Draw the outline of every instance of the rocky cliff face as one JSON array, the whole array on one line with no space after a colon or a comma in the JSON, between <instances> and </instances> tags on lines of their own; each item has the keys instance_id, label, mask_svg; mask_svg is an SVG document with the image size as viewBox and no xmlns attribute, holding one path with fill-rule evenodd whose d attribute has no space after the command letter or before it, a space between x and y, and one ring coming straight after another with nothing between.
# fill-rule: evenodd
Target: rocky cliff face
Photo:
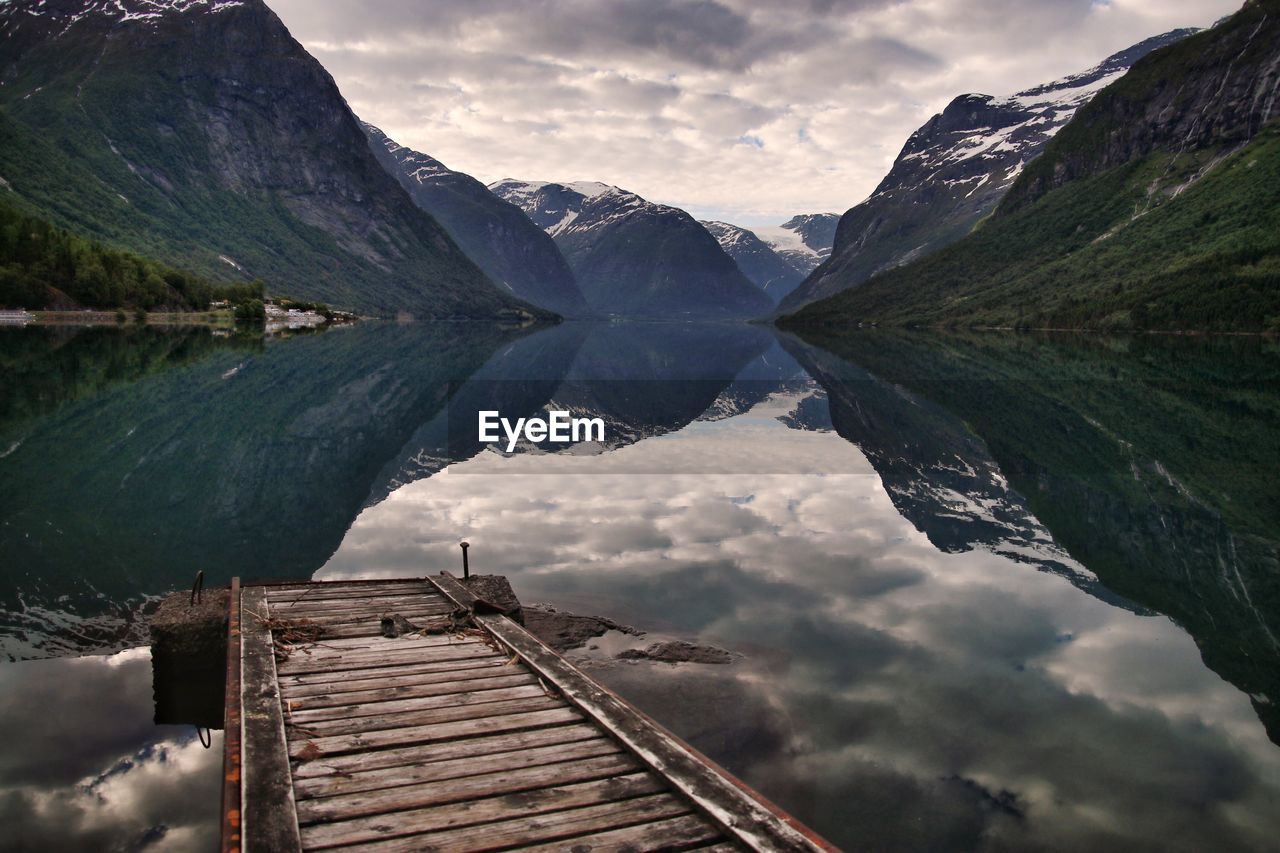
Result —
<instances>
[{"instance_id":1,"label":"rocky cliff face","mask_svg":"<svg viewBox=\"0 0 1280 853\"><path fill-rule=\"evenodd\" d=\"M1151 53L1078 112L1020 175L994 214L961 241L800 310L784 322L828 324L932 325L1127 330L1264 331L1280 329L1280 291L1274 286L1280 257L1280 123L1276 122L1280 46L1280 0L1256 0L1210 29Z\"/></svg>"},{"instance_id":2,"label":"rocky cliff face","mask_svg":"<svg viewBox=\"0 0 1280 853\"><path fill-rule=\"evenodd\" d=\"M436 159L398 144L375 126L361 122L373 152L385 169L403 186L418 207L430 214L444 227L462 250L497 284L519 298L566 316L581 316L589 310L570 269L551 237L531 222L520 209L489 192L483 184L471 176L450 169Z\"/></svg>"},{"instance_id":3,"label":"rocky cliff face","mask_svg":"<svg viewBox=\"0 0 1280 853\"><path fill-rule=\"evenodd\" d=\"M700 222L717 240L726 253L735 261L744 274L776 303L797 286L803 278L803 274L782 257L768 244L751 231L728 223L712 221Z\"/></svg>"},{"instance_id":4,"label":"rocky cliff face","mask_svg":"<svg viewBox=\"0 0 1280 853\"><path fill-rule=\"evenodd\" d=\"M498 291L374 159L361 129L328 74L295 40L261 0L18 0L0 5L0 171L18 196L62 227L226 279L264 277L273 291L328 301L338 306L386 314L406 310L420 316L493 315L522 304Z\"/></svg>"},{"instance_id":5,"label":"rocky cliff face","mask_svg":"<svg viewBox=\"0 0 1280 853\"><path fill-rule=\"evenodd\" d=\"M1155 151L1185 152L1218 147L1228 153L1250 141L1273 119L1280 115L1280 3L1275 0L1249 0L1240 12L1207 31L1136 64L1126 78L1081 109L1075 121L1044 150L1044 155L1022 176L1001 205L998 216L1014 213L1057 187L1145 157Z\"/></svg>"},{"instance_id":6,"label":"rocky cliff face","mask_svg":"<svg viewBox=\"0 0 1280 853\"><path fill-rule=\"evenodd\" d=\"M1153 50L1186 37L1193 30L1178 30L1147 40L1114 55L1092 69L1006 97L977 94L960 95L908 139L891 170L871 196L841 217L831 257L779 306L784 313L855 286L882 271L915 260L964 237L980 219L990 213L1024 170L1051 140L1096 93L1122 76L1135 61Z\"/></svg>"},{"instance_id":7,"label":"rocky cliff face","mask_svg":"<svg viewBox=\"0 0 1280 853\"><path fill-rule=\"evenodd\" d=\"M624 316L698 319L755 317L770 311L769 297L748 279L707 230L683 210L646 201L638 195L616 187L590 182L565 183L528 182L509 179L490 185L490 191L520 207L540 227L552 236L565 256L593 313Z\"/></svg>"}]
</instances>

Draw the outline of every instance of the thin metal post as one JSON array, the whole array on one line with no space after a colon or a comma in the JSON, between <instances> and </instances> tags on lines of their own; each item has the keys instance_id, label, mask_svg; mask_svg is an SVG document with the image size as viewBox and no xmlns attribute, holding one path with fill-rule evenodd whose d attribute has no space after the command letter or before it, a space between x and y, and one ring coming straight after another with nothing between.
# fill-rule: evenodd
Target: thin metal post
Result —
<instances>
[{"instance_id":1,"label":"thin metal post","mask_svg":"<svg viewBox=\"0 0 1280 853\"><path fill-rule=\"evenodd\" d=\"M463 572L464 579L469 578L469 561L468 556L469 542L464 541L459 544L462 550L463 562Z\"/></svg>"}]
</instances>

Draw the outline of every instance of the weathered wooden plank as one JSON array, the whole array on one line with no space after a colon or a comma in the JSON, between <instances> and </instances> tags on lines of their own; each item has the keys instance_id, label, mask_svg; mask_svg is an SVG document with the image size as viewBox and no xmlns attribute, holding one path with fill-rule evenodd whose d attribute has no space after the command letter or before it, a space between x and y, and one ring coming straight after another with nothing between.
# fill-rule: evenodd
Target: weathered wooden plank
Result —
<instances>
[{"instance_id":1,"label":"weathered wooden plank","mask_svg":"<svg viewBox=\"0 0 1280 853\"><path fill-rule=\"evenodd\" d=\"M299 696L371 690L381 686L389 687L405 684L420 684L495 677L515 672L525 672L524 668L512 663L510 656L494 655L456 661L431 662L396 668L393 675L384 670L349 671L336 678L322 674L291 676L281 679L282 692L287 696Z\"/></svg>"},{"instance_id":2,"label":"weathered wooden plank","mask_svg":"<svg viewBox=\"0 0 1280 853\"><path fill-rule=\"evenodd\" d=\"M313 602L299 602L294 604L272 603L273 612L278 616L292 618L297 615L339 614L354 611L372 612L383 611L394 611L400 608L416 609L421 608L429 608L449 612L457 608L438 594L417 593L410 595L330 600Z\"/></svg>"},{"instance_id":3,"label":"weathered wooden plank","mask_svg":"<svg viewBox=\"0 0 1280 853\"><path fill-rule=\"evenodd\" d=\"M380 636L365 638L352 645L343 640L343 645L329 645L327 640L310 643L300 643L292 647L295 653L313 661L335 660L352 660L366 658L381 658L391 654L446 647L483 645L493 649L492 644L484 642L481 637L464 634L446 634L442 635L415 635L390 638Z\"/></svg>"},{"instance_id":4,"label":"weathered wooden plank","mask_svg":"<svg viewBox=\"0 0 1280 853\"><path fill-rule=\"evenodd\" d=\"M331 641L326 640L323 644L324 649L329 651L340 650L363 651L373 649L388 648L391 643L410 643L416 640L430 640L438 643L443 640L447 641L448 635L413 635L396 638L385 638L347 639Z\"/></svg>"},{"instance_id":5,"label":"weathered wooden plank","mask_svg":"<svg viewBox=\"0 0 1280 853\"><path fill-rule=\"evenodd\" d=\"M381 730L478 718L492 716L540 711L565 706L563 700L546 696L540 689L533 692L537 695L501 700L488 700L482 697L448 706L346 719L289 723L291 739L296 731L309 738L322 738L348 734L371 733Z\"/></svg>"},{"instance_id":6,"label":"weathered wooden plank","mask_svg":"<svg viewBox=\"0 0 1280 853\"><path fill-rule=\"evenodd\" d=\"M384 616L399 615L420 628L424 628L433 623L440 623L449 618L450 608L433 608L423 605L406 605L398 607L382 609L372 608L362 608L336 612L318 612L314 613L306 611L293 613L274 611L277 615L295 624L318 624L333 625L363 621L371 621L377 625Z\"/></svg>"},{"instance_id":7,"label":"weathered wooden plank","mask_svg":"<svg viewBox=\"0 0 1280 853\"><path fill-rule=\"evenodd\" d=\"M544 728L478 737L461 737L455 740L329 757L298 763L294 770L295 781L335 775L350 776L360 772L411 765L425 765L465 758L476 758L490 754L500 754L553 745L563 745L600 738L600 730L593 724L571 723Z\"/></svg>"},{"instance_id":8,"label":"weathered wooden plank","mask_svg":"<svg viewBox=\"0 0 1280 853\"><path fill-rule=\"evenodd\" d=\"M433 782L298 801L298 819L304 825L337 821L515 793L630 774L641 768L630 755L614 754L563 763L515 769ZM392 814L386 820L392 824L396 819Z\"/></svg>"},{"instance_id":9,"label":"weathered wooden plank","mask_svg":"<svg viewBox=\"0 0 1280 853\"><path fill-rule=\"evenodd\" d=\"M327 581L292 584L263 585L255 588L261 588L270 599L292 595L296 597L304 594L308 597L327 595L335 592L366 591L389 589L393 590L422 588L427 582L423 579L376 579L374 580Z\"/></svg>"},{"instance_id":10,"label":"weathered wooden plank","mask_svg":"<svg viewBox=\"0 0 1280 853\"><path fill-rule=\"evenodd\" d=\"M701 853L744 853L745 848L731 842L726 841L709 846L696 848Z\"/></svg>"},{"instance_id":11,"label":"weathered wooden plank","mask_svg":"<svg viewBox=\"0 0 1280 853\"><path fill-rule=\"evenodd\" d=\"M302 588L264 587L268 598L274 603L280 600L289 601L302 601L336 595L373 595L389 593L424 591L430 594L437 593L425 579L399 582L333 583L335 582L312 584Z\"/></svg>"},{"instance_id":12,"label":"weathered wooden plank","mask_svg":"<svg viewBox=\"0 0 1280 853\"><path fill-rule=\"evenodd\" d=\"M575 707L616 736L627 748L724 829L730 838L756 850L836 850L833 846L763 798L610 691L589 679L562 657L505 616L476 615L477 621L558 691ZM451 574L429 577L445 596L463 606L473 597Z\"/></svg>"},{"instance_id":13,"label":"weathered wooden plank","mask_svg":"<svg viewBox=\"0 0 1280 853\"><path fill-rule=\"evenodd\" d=\"M560 853L567 850L581 850L593 853L627 853L644 850L678 851L696 849L700 851L706 850L705 844L723 836L719 828L700 815L692 814L598 833L562 839L550 844L542 844L519 848L526 853ZM740 847L719 844L710 849L718 850L741 851Z\"/></svg>"},{"instance_id":14,"label":"weathered wooden plank","mask_svg":"<svg viewBox=\"0 0 1280 853\"><path fill-rule=\"evenodd\" d=\"M521 669L514 671L500 671L496 673L485 673L490 677L425 683L404 683L390 684L391 679L387 679L388 686L368 690L318 694L310 696L286 697L287 708L294 715L301 711L347 707L389 701L430 697L526 685L538 683L535 675Z\"/></svg>"},{"instance_id":15,"label":"weathered wooden plank","mask_svg":"<svg viewBox=\"0 0 1280 853\"><path fill-rule=\"evenodd\" d=\"M470 827L421 834L405 838L350 847L363 853L430 850L436 853L459 851L475 853L556 840L633 824L687 815L690 808L685 802L668 794L656 794L643 797L562 811L544 815L527 816ZM670 827L690 832L697 832L692 820L687 824ZM664 843L648 849L680 849L679 845L669 848ZM567 850L571 847L557 843L552 849ZM694 818L705 825L706 819Z\"/></svg>"},{"instance_id":16,"label":"weathered wooden plank","mask_svg":"<svg viewBox=\"0 0 1280 853\"><path fill-rule=\"evenodd\" d=\"M280 664L280 672L285 676L330 671L347 671L355 669L384 669L424 662L461 659L494 655L494 648L478 642L455 642L436 645L416 644L404 646L384 653L372 652L358 652L347 655L334 655L321 653L315 645L293 647L287 659Z\"/></svg>"},{"instance_id":17,"label":"weathered wooden plank","mask_svg":"<svg viewBox=\"0 0 1280 853\"><path fill-rule=\"evenodd\" d=\"M439 602L439 591L426 587L403 587L395 589L349 590L335 590L271 596L267 599L272 605L286 608L342 606L357 602L377 601L391 599L421 598L426 601Z\"/></svg>"},{"instance_id":18,"label":"weathered wooden plank","mask_svg":"<svg viewBox=\"0 0 1280 853\"><path fill-rule=\"evenodd\" d=\"M333 774L328 776L294 779L295 795L299 800L389 789L396 786L411 785L507 771L621 753L621 746L604 736L593 739L486 755L470 755L452 760L405 766L397 766L356 773Z\"/></svg>"},{"instance_id":19,"label":"weathered wooden plank","mask_svg":"<svg viewBox=\"0 0 1280 853\"><path fill-rule=\"evenodd\" d=\"M459 720L455 722L408 726L359 734L290 740L290 756L295 759L306 758L315 759L326 756L397 746L404 746L504 732L509 732L583 721L583 716L576 710L567 706L547 710Z\"/></svg>"},{"instance_id":20,"label":"weathered wooden plank","mask_svg":"<svg viewBox=\"0 0 1280 853\"><path fill-rule=\"evenodd\" d=\"M663 783L653 774L644 772L584 783L540 789L497 797L477 799L462 803L396 813L394 828L381 816L303 827L301 831L307 849L323 849L341 845L375 841L396 834L421 833L470 826L479 834L481 825L518 816L531 816L658 793L663 790Z\"/></svg>"},{"instance_id":21,"label":"weathered wooden plank","mask_svg":"<svg viewBox=\"0 0 1280 853\"><path fill-rule=\"evenodd\" d=\"M314 728L316 723L340 720L362 725L361 720L368 717L400 715L440 708L450 708L482 703L526 698L545 697L547 692L535 682L510 686L492 686L444 695L383 700L371 702L310 709L299 709L289 703L290 722Z\"/></svg>"},{"instance_id":22,"label":"weathered wooden plank","mask_svg":"<svg viewBox=\"0 0 1280 853\"><path fill-rule=\"evenodd\" d=\"M436 648L415 648L380 656L366 657L355 656L335 658L310 654L296 650L289 659L280 664L280 672L285 675L296 675L318 673L329 673L356 670L397 668L403 665L451 660L462 660L493 655L495 650L482 643L453 643Z\"/></svg>"},{"instance_id":23,"label":"weathered wooden plank","mask_svg":"<svg viewBox=\"0 0 1280 853\"><path fill-rule=\"evenodd\" d=\"M297 818L275 664L271 632L262 618L268 616L268 606L260 589L250 588L242 592L242 637L241 644L242 678L243 760L242 774L243 796L242 819L244 851L288 851L300 849Z\"/></svg>"},{"instance_id":24,"label":"weathered wooden plank","mask_svg":"<svg viewBox=\"0 0 1280 853\"><path fill-rule=\"evenodd\" d=\"M334 625L321 625L325 632L319 636L321 641L326 643L334 639L349 639L381 637L381 619L363 619L355 621L341 622ZM424 618L416 621L426 622Z\"/></svg>"},{"instance_id":25,"label":"weathered wooden plank","mask_svg":"<svg viewBox=\"0 0 1280 853\"><path fill-rule=\"evenodd\" d=\"M292 593L270 595L267 600L272 604L290 608L300 606L336 604L362 600L419 596L434 598L438 595L438 591L425 586L404 586L396 588L364 589L349 588L345 589L314 590Z\"/></svg>"}]
</instances>

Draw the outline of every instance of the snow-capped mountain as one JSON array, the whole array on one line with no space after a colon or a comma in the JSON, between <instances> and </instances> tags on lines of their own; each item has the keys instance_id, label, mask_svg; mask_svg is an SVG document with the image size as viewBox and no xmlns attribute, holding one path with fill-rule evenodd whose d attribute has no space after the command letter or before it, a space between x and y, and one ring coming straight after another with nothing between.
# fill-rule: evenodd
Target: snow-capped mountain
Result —
<instances>
[{"instance_id":1,"label":"snow-capped mountain","mask_svg":"<svg viewBox=\"0 0 1280 853\"><path fill-rule=\"evenodd\" d=\"M297 42L263 0L9 0L0 3L0 174L26 207L62 228L217 279L263 278L272 292L386 316L408 312L420 317L500 317L529 307L494 285L377 162L357 121L328 72Z\"/></svg>"},{"instance_id":2,"label":"snow-capped mountain","mask_svg":"<svg viewBox=\"0 0 1280 853\"><path fill-rule=\"evenodd\" d=\"M672 318L747 318L767 313L773 305L768 296L745 276L715 238L687 212L675 207L652 203L627 190L597 182L531 182L506 179L490 185L491 192L521 208L537 225L550 234L566 258L591 309L598 314Z\"/></svg>"},{"instance_id":3,"label":"snow-capped mountain","mask_svg":"<svg viewBox=\"0 0 1280 853\"><path fill-rule=\"evenodd\" d=\"M978 221L992 211L1026 165L1037 156L1046 144L1095 94L1125 74L1131 65L1150 52L1194 33L1194 29L1181 29L1151 38L1113 55L1089 70L1004 97L968 93L958 97L909 137L888 175L870 197L844 214L839 223L832 255L779 306L783 314L857 285L882 271L912 261L966 236Z\"/></svg>"},{"instance_id":4,"label":"snow-capped mountain","mask_svg":"<svg viewBox=\"0 0 1280 853\"><path fill-rule=\"evenodd\" d=\"M524 300L567 316L582 316L589 310L568 265L553 240L514 205L492 194L481 182L464 173L452 170L428 155L400 145L375 126L361 122L375 157L409 194L418 207L435 217L465 253L498 285Z\"/></svg>"},{"instance_id":5,"label":"snow-capped mountain","mask_svg":"<svg viewBox=\"0 0 1280 853\"><path fill-rule=\"evenodd\" d=\"M840 216L833 213L800 214L778 226L753 228L753 232L802 275L806 276L831 255Z\"/></svg>"},{"instance_id":6,"label":"snow-capped mountain","mask_svg":"<svg viewBox=\"0 0 1280 853\"><path fill-rule=\"evenodd\" d=\"M727 223L715 221L701 221L702 225L714 236L727 254L732 257L744 274L759 287L776 303L797 286L804 279L804 274L789 263L752 231Z\"/></svg>"},{"instance_id":7,"label":"snow-capped mountain","mask_svg":"<svg viewBox=\"0 0 1280 853\"><path fill-rule=\"evenodd\" d=\"M195 11L214 13L246 5L246 0L38 0L33 3L6 3L12 13L31 17L59 20L69 26L81 20L96 16L118 21L157 22L169 14Z\"/></svg>"}]
</instances>

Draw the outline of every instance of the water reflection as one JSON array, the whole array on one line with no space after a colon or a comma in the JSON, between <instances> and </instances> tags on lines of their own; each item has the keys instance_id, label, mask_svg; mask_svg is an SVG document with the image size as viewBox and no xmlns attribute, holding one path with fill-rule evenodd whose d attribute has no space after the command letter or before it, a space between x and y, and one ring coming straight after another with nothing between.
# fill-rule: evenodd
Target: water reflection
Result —
<instances>
[{"instance_id":1,"label":"water reflection","mask_svg":"<svg viewBox=\"0 0 1280 853\"><path fill-rule=\"evenodd\" d=\"M78 337L61 349L28 355L24 340L0 334L0 344L19 366L43 359L58 368L6 372L6 410L36 411L5 426L12 446L0 463L0 550L7 568L0 576L0 655L17 658L136 645L141 639L137 608L146 597L187 585L201 568L210 584L225 583L234 573L249 578L307 577L332 553L368 495L379 471L416 428L443 407L451 383L464 378L513 335L492 330L367 325L250 348L209 345L184 360L149 357L150 348L188 349L186 333L156 333L138 341L111 329L88 332L88 344L106 337L110 346L82 346ZM65 392L66 386L119 375L118 360L131 366L119 382L100 382L93 393ZM51 396L62 404L41 409L23 401ZM135 358L115 358L121 348Z\"/></svg>"},{"instance_id":2,"label":"water reflection","mask_svg":"<svg viewBox=\"0 0 1280 853\"><path fill-rule=\"evenodd\" d=\"M193 729L152 725L151 666L144 647L110 656L12 663L0 666L0 730L5 736L5 748L0 753L0 820L5 828L0 849L19 851L44 850L208 850L216 848L220 796L221 734L215 731L210 749L202 748Z\"/></svg>"},{"instance_id":3,"label":"water reflection","mask_svg":"<svg viewBox=\"0 0 1280 853\"><path fill-rule=\"evenodd\" d=\"M1194 387L1206 378L1185 372L1153 399L1146 374L1107 376L1110 385L1091 391L1078 379L1100 369L1090 348L1036 341L1057 355L1034 360L1016 344L1005 356L1022 370L1017 383L989 374L954 376L955 342L913 338L906 353L884 339L875 369L792 340L783 342L814 383L781 369L770 396L758 403L720 408L734 383L727 384L703 420L594 458L483 453L403 488L361 515L320 576L393 575L454 561L457 536L465 534L482 569L511 575L522 595L748 651L746 664L668 669L588 661L602 678L840 844L896 849L1011 847L1221 849L1264 849L1279 829L1280 757L1258 720L1270 701L1247 677L1267 673L1265 635L1249 633L1275 616L1258 587L1200 618L1223 621L1216 634L1184 631L1183 611L1213 603L1202 591L1224 575L1184 534L1195 527L1145 483L1146 503L1108 520L1097 516L1144 471L1159 471L1192 509L1206 506L1173 471L1202 469L1204 461L1152 456L1126 428L1142 421L1178 425L1166 409L1174 401L1254 438L1242 455L1217 447L1216 467L1230 483L1276 440L1263 423L1235 423L1231 404L1247 392L1258 412L1274 411L1275 385L1233 354L1204 357L1218 370L1212 389ZM1090 559L1107 546L1149 566L1174 557L1177 575L1127 584L1111 562ZM1265 547L1244 555L1239 527L1219 519L1241 562L1226 584L1266 572ZM1081 450L1084 428L1129 450L1117 468ZM1061 517L1080 511L1097 541L1086 551L1056 528ZM1125 526L1141 509L1170 525L1170 542ZM1029 481L1005 450L1011 434L1042 463ZM1136 372L1187 363L1173 341L1171 351L1139 357ZM1082 470L1095 485L1091 504L1053 503L1074 496L1068 478ZM1254 642L1237 660L1215 659L1213 646L1229 633L1232 642ZM1073 365L1073 397L1052 390ZM788 475L757 474L762 453ZM738 373L786 358L773 349ZM946 379L916 389L914 377ZM1101 393L1108 410L1085 407Z\"/></svg>"},{"instance_id":4,"label":"water reflection","mask_svg":"<svg viewBox=\"0 0 1280 853\"><path fill-rule=\"evenodd\" d=\"M729 667L620 664L587 653L583 665L841 845L890 849L1051 848L1265 849L1280 830L1280 756L1260 718L1276 738L1279 491L1269 476L1280 453L1280 356L1263 342L868 335L806 342L747 326L567 324L522 335L372 325L255 348L211 344L180 358L154 355L48 400L30 392L1 411L0 437L17 448L0 460L0 527L7 652L20 657L109 644L89 633L89 615L186 583L196 567L249 577L413 575L456 564L458 538L471 539L473 567L510 575L521 597L732 647L747 656ZM518 418L557 408L605 418L607 442L503 454L480 446L470 428L481 408ZM30 351L5 364L33 363Z\"/></svg>"},{"instance_id":5,"label":"water reflection","mask_svg":"<svg viewBox=\"0 0 1280 853\"><path fill-rule=\"evenodd\" d=\"M1280 742L1280 493L1271 473L1280 454L1280 350L1260 339L1074 339L996 336L931 338L887 335L854 336L823 342L842 354L841 364L855 362L905 393L926 398L956 424L963 423L1058 544L1112 591L1177 620L1196 639L1209 666L1250 694L1273 739ZM832 357L808 348L800 351L820 375Z\"/></svg>"}]
</instances>

